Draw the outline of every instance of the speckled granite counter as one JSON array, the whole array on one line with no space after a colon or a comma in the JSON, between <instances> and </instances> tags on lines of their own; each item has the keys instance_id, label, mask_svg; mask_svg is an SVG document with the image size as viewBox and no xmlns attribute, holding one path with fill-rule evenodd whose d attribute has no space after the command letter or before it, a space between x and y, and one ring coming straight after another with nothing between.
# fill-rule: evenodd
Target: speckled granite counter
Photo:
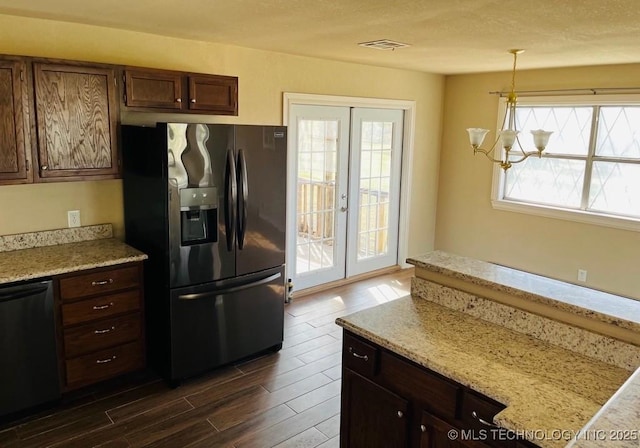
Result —
<instances>
[{"instance_id":1,"label":"speckled granite counter","mask_svg":"<svg viewBox=\"0 0 640 448\"><path fill-rule=\"evenodd\" d=\"M596 448L604 445L619 448L635 448L640 446L640 369L638 369L583 429L583 433L568 446L575 448Z\"/></svg>"},{"instance_id":2,"label":"speckled granite counter","mask_svg":"<svg viewBox=\"0 0 640 448\"><path fill-rule=\"evenodd\" d=\"M438 251L434 251L421 256L409 258L407 262L419 268L461 280L473 284L504 292L517 297L551 306L557 309L634 331L640 333L640 303L635 300L548 278L482 261Z\"/></svg>"},{"instance_id":3,"label":"speckled granite counter","mask_svg":"<svg viewBox=\"0 0 640 448\"><path fill-rule=\"evenodd\" d=\"M143 253L114 238L94 240L8 251L0 253L0 284L32 279L88 269L144 260L148 257Z\"/></svg>"},{"instance_id":4,"label":"speckled granite counter","mask_svg":"<svg viewBox=\"0 0 640 448\"><path fill-rule=\"evenodd\" d=\"M441 306L421 298L407 297L347 316L336 321L341 326L390 350L505 404L507 408L496 416L495 423L520 434L526 431L538 431L533 442L543 447L565 446L571 437L578 432L618 389L630 375L629 371L586 357L541 341L537 339ZM621 430L624 422L617 422Z\"/></svg>"}]
</instances>

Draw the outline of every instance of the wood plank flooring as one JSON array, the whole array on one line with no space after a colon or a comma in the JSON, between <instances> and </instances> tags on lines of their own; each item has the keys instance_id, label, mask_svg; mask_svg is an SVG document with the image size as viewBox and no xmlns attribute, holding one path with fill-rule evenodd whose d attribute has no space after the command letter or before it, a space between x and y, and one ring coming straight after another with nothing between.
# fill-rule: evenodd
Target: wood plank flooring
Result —
<instances>
[{"instance_id":1,"label":"wood plank flooring","mask_svg":"<svg viewBox=\"0 0 640 448\"><path fill-rule=\"evenodd\" d=\"M338 317L407 295L414 269L407 269L296 299L285 307L285 336L283 350L220 369L186 382L176 389L170 389L162 381L149 375L81 394L53 409L17 423L0 427L0 448L78 447L125 448L141 447L166 448L210 448L215 447L270 448L312 447L335 448L339 446L339 428L342 330L333 322Z\"/></svg>"}]
</instances>

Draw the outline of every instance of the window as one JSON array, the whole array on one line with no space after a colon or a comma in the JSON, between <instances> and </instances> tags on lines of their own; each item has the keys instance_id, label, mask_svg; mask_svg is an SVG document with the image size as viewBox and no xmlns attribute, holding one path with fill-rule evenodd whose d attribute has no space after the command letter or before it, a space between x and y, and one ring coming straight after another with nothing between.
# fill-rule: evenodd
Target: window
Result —
<instances>
[{"instance_id":1,"label":"window","mask_svg":"<svg viewBox=\"0 0 640 448\"><path fill-rule=\"evenodd\" d=\"M631 229L640 230L640 98L632 105L627 97L624 102L617 103L610 100L594 102L592 98L587 104L583 96L580 102L554 101L527 98L520 100L517 109L516 120L523 146L527 149L529 131L535 129L554 130L542 159L534 156L519 164L514 164L505 174L499 169L494 186L494 207Z\"/></svg>"}]
</instances>

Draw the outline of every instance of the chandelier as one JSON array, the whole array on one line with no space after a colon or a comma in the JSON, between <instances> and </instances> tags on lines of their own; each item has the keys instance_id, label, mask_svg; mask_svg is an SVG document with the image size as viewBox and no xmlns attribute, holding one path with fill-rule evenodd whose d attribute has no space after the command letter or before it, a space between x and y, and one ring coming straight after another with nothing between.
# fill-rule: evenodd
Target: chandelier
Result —
<instances>
[{"instance_id":1,"label":"chandelier","mask_svg":"<svg viewBox=\"0 0 640 448\"><path fill-rule=\"evenodd\" d=\"M517 56L525 51L517 48L508 51L513 55L513 64L511 88L506 101L507 107L500 131L497 138L489 150L481 148L484 139L489 130L481 128L468 128L470 143L475 153L483 153L492 162L500 164L501 168L505 171L510 168L513 164L522 162L532 155L538 155L540 158L547 144L552 131L539 130L531 130L534 145L537 150L528 152L523 149L518 136L519 132L516 127L516 110L517 96L515 92L515 80ZM504 148L504 159L496 159L493 155L498 148ZM517 150L514 159L511 150ZM513 145L517 145L516 149Z\"/></svg>"}]
</instances>

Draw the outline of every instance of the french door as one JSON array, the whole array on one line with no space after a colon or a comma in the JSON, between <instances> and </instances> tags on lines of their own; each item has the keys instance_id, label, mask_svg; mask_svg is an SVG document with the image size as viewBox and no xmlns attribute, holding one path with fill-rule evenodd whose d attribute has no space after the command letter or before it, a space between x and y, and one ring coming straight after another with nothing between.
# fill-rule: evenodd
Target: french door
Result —
<instances>
[{"instance_id":1,"label":"french door","mask_svg":"<svg viewBox=\"0 0 640 448\"><path fill-rule=\"evenodd\" d=\"M295 227L288 231L287 254L289 275L294 281L296 289L302 289L397 264L398 226L403 128L403 110L300 105L292 105L289 115L289 151L295 152L295 164L289 171L290 204L289 213L295 213Z\"/></svg>"}]
</instances>

